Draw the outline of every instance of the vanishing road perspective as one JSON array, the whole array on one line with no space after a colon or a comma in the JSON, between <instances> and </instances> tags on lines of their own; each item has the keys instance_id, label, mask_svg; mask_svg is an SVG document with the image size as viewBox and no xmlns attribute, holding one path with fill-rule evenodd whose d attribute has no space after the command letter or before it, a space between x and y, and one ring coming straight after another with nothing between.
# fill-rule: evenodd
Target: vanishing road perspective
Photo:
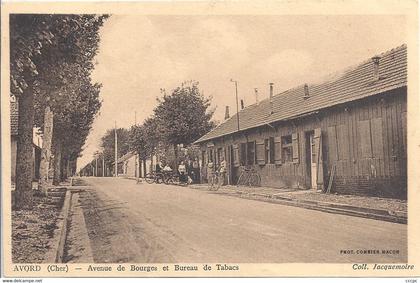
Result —
<instances>
[{"instance_id":1,"label":"vanishing road perspective","mask_svg":"<svg viewBox=\"0 0 420 283\"><path fill-rule=\"evenodd\" d=\"M148 15L143 14L10 14L10 91L5 121L10 121L10 149L3 164L10 164L4 190L10 197L12 263L108 263L107 268L116 263L304 263L361 263L395 263L395 273L412 267L413 251L408 252L409 211L408 202L408 137L412 136L407 126L409 77L407 66L416 66L407 54L416 47L406 37L408 22L398 14L386 16L278 15L177 15ZM273 273L263 266L257 275L278 275L289 270L280 268ZM109 276L106 270L91 269L88 274ZM416 222L411 212L410 223Z\"/></svg>"},{"instance_id":2,"label":"vanishing road perspective","mask_svg":"<svg viewBox=\"0 0 420 283\"><path fill-rule=\"evenodd\" d=\"M78 199L73 199L72 217L79 210L83 211L88 237L68 235L67 262L84 262L88 260L98 263L134 262L139 263L180 262L227 262L244 263L325 262L329 263L354 262L402 262L407 260L407 225L356 217L333 214L301 208L229 196L217 192L173 185L138 183L134 180L119 178L110 178L90 177L80 179L84 184L78 194ZM399 251L398 253L382 254L382 250ZM369 251L379 250L380 254L373 254ZM79 227L85 223L71 223Z\"/></svg>"}]
</instances>

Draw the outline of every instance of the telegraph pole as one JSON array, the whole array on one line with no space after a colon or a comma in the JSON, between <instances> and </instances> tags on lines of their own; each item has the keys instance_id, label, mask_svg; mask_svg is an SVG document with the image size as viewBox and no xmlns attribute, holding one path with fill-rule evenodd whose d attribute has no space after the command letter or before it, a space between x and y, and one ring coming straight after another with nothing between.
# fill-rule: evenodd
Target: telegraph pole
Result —
<instances>
[{"instance_id":1,"label":"telegraph pole","mask_svg":"<svg viewBox=\"0 0 420 283\"><path fill-rule=\"evenodd\" d=\"M102 177L105 177L105 164L104 159L104 155L103 153L102 164Z\"/></svg>"},{"instance_id":2,"label":"telegraph pole","mask_svg":"<svg viewBox=\"0 0 420 283\"><path fill-rule=\"evenodd\" d=\"M235 84L236 101L237 115L237 127L238 133L240 129L239 118L239 113L238 96L238 90L237 86L238 82L232 79L231 78L231 82L234 82Z\"/></svg>"},{"instance_id":3,"label":"telegraph pole","mask_svg":"<svg viewBox=\"0 0 420 283\"><path fill-rule=\"evenodd\" d=\"M96 165L95 172L95 177L98 177L98 158L96 154L95 156L95 167Z\"/></svg>"},{"instance_id":4,"label":"telegraph pole","mask_svg":"<svg viewBox=\"0 0 420 283\"><path fill-rule=\"evenodd\" d=\"M118 175L118 165L117 161L118 157L118 147L117 143L118 139L117 137L117 133L116 120L115 123L115 177L119 176Z\"/></svg>"}]
</instances>

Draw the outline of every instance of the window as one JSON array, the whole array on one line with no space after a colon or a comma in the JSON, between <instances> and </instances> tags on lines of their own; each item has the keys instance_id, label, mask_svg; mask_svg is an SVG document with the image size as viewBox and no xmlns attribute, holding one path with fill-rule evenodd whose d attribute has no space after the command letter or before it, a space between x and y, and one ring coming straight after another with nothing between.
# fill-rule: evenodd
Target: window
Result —
<instances>
[{"instance_id":1,"label":"window","mask_svg":"<svg viewBox=\"0 0 420 283\"><path fill-rule=\"evenodd\" d=\"M222 155L223 157L222 152L222 148L218 148L217 151L217 163L220 164L221 160Z\"/></svg>"},{"instance_id":2,"label":"window","mask_svg":"<svg viewBox=\"0 0 420 283\"><path fill-rule=\"evenodd\" d=\"M255 162L255 157L256 159L255 152L255 142L248 142L247 145L247 165L253 165Z\"/></svg>"},{"instance_id":3,"label":"window","mask_svg":"<svg viewBox=\"0 0 420 283\"><path fill-rule=\"evenodd\" d=\"M264 142L265 146L265 163L269 164L273 164L275 163L275 159L274 142L274 137L271 137L267 139L266 138Z\"/></svg>"},{"instance_id":4,"label":"window","mask_svg":"<svg viewBox=\"0 0 420 283\"><path fill-rule=\"evenodd\" d=\"M208 160L209 162L213 162L214 161L213 150L211 149L209 149L208 154Z\"/></svg>"},{"instance_id":5,"label":"window","mask_svg":"<svg viewBox=\"0 0 420 283\"><path fill-rule=\"evenodd\" d=\"M239 145L235 144L233 146L233 163L235 167L238 167L240 165L239 154Z\"/></svg>"},{"instance_id":6,"label":"window","mask_svg":"<svg viewBox=\"0 0 420 283\"><path fill-rule=\"evenodd\" d=\"M282 154L282 162L292 162L293 160L293 150L292 139L292 135L287 135L289 136L284 136L281 138Z\"/></svg>"}]
</instances>

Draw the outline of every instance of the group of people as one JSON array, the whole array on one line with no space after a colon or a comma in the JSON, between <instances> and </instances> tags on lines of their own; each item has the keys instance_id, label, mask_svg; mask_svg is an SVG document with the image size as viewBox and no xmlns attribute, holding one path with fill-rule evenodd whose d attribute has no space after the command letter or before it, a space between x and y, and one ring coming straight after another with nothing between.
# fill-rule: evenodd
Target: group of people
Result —
<instances>
[{"instance_id":1,"label":"group of people","mask_svg":"<svg viewBox=\"0 0 420 283\"><path fill-rule=\"evenodd\" d=\"M179 181L185 183L198 183L200 180L200 168L198 158L194 158L194 160L189 159L186 161L183 160L179 162L178 166L177 171L179 175ZM164 166L164 164L160 161L159 161L156 166L156 172L159 173L168 174L172 174L173 170L167 162Z\"/></svg>"},{"instance_id":2,"label":"group of people","mask_svg":"<svg viewBox=\"0 0 420 283\"><path fill-rule=\"evenodd\" d=\"M200 183L200 166L198 158L182 160L178 163L178 166L175 172L172 168L169 163L164 162L160 161L156 164L156 173L161 173L165 176L168 176L174 173L177 173L179 174L179 181L183 183ZM226 162L222 156L218 165L217 165L211 160L209 160L206 167L207 171L207 180L212 183L215 179L216 174L221 185L225 184L224 183L227 170L227 166Z\"/></svg>"}]
</instances>

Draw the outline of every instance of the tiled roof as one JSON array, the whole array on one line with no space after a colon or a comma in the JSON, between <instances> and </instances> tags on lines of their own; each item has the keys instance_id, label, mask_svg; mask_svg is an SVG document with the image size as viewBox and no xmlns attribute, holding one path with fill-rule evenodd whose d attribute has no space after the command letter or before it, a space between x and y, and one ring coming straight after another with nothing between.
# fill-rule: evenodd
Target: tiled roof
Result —
<instances>
[{"instance_id":1,"label":"tiled roof","mask_svg":"<svg viewBox=\"0 0 420 283\"><path fill-rule=\"evenodd\" d=\"M10 118L11 132L11 136L19 135L18 134L18 107L17 102L13 101L11 101L10 104Z\"/></svg>"},{"instance_id":2,"label":"tiled roof","mask_svg":"<svg viewBox=\"0 0 420 283\"><path fill-rule=\"evenodd\" d=\"M288 119L325 108L344 103L360 99L394 89L407 85L407 48L405 44L379 55L381 57L379 61L379 80L374 80L374 64L371 59L367 60L356 67L343 73L338 79L320 84L314 84L308 86L310 98L304 99L304 85L294 88L273 96L273 113L270 115L270 104L269 99L265 99L258 104L252 104L239 112L240 130L244 130L261 126L274 122ZM236 114L202 137L194 143L198 143L237 132L237 119Z\"/></svg>"}]
</instances>

